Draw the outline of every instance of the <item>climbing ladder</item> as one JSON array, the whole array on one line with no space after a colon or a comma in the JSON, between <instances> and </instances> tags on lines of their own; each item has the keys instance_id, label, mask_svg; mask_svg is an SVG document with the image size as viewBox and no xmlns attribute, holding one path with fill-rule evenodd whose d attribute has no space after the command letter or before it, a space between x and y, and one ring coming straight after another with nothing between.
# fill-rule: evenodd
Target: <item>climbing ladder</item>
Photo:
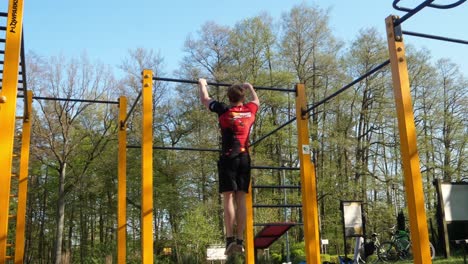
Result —
<instances>
[{"instance_id":1,"label":"climbing ladder","mask_svg":"<svg viewBox=\"0 0 468 264\"><path fill-rule=\"evenodd\" d=\"M6 263L7 259L13 259L13 255L7 255L7 245L13 244L7 242L8 234L8 222L14 217L10 212L10 196L12 177L18 177L18 190L22 190L17 193L13 200L18 202L17 209L25 205L25 196L24 187L28 183L20 177L27 174L27 158L29 154L20 153L20 170L15 174L13 170L14 158L14 145L16 121L16 113L19 83L25 80L25 71L19 71L20 59L22 49L22 26L23 4L23 0L9 0L8 13L0 13L0 30L5 33L0 38L0 42L4 44L1 54L3 56L1 74L0 109L0 210L4 210L0 214L0 264ZM20 216L21 211L18 211L15 217L20 224L17 227L24 223L24 218ZM25 126L30 125L29 118L23 118L23 120L28 122L23 122L23 137L27 136L25 132ZM30 106L27 110L27 102L23 114L25 116L29 114ZM22 149L29 149L29 144L24 144L26 140L23 140ZM8 253L12 252L11 247L8 247ZM23 92L27 89L22 85ZM29 102L33 96L29 96ZM24 94L27 101L28 96ZM21 81L18 75L22 76ZM24 69L24 59L22 64Z\"/></svg>"}]
</instances>

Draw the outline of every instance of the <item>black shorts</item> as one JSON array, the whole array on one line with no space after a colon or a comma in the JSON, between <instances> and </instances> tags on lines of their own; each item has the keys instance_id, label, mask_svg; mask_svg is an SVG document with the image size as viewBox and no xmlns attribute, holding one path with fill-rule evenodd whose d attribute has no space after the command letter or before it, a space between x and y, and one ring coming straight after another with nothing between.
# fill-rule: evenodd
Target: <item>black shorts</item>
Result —
<instances>
[{"instance_id":1,"label":"black shorts","mask_svg":"<svg viewBox=\"0 0 468 264\"><path fill-rule=\"evenodd\" d=\"M248 193L250 182L250 157L248 153L242 153L237 156L232 158L230 157L221 156L218 162L219 184L219 193L234 191L243 191Z\"/></svg>"}]
</instances>

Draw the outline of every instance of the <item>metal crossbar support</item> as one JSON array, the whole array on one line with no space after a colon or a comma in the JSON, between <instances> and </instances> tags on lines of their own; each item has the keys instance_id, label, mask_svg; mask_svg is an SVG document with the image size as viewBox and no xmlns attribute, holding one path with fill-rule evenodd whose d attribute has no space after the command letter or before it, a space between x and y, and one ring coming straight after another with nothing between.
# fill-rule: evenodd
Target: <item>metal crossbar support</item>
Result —
<instances>
[{"instance_id":1,"label":"metal crossbar support","mask_svg":"<svg viewBox=\"0 0 468 264\"><path fill-rule=\"evenodd\" d=\"M341 93L353 86L367 77L373 74L384 67L390 63L390 61L388 60L384 62L375 67L363 75L358 78L354 80L350 83L344 86L330 95L316 103L307 109L303 108L303 114L308 113L317 107L327 102ZM291 118L291 119L287 121L283 124L266 134L261 137L254 142L253 142L249 145L252 146L257 144L269 136L275 133L286 126L290 124L296 120L296 118Z\"/></svg>"},{"instance_id":2,"label":"metal crossbar support","mask_svg":"<svg viewBox=\"0 0 468 264\"><path fill-rule=\"evenodd\" d=\"M126 258L126 230L127 226L126 221L126 184L127 180L126 177L127 155L126 157L127 126L123 122L126 117L127 99L124 95L119 98L119 113L118 150L118 215L117 246L117 264L123 264L127 263Z\"/></svg>"},{"instance_id":3,"label":"metal crossbar support","mask_svg":"<svg viewBox=\"0 0 468 264\"><path fill-rule=\"evenodd\" d=\"M33 99L38 100L58 101L77 102L93 103L110 104L119 104L119 102L117 101L98 100L83 99L65 98L48 97L38 96L33 96ZM20 95L18 97L22 98L24 96Z\"/></svg>"},{"instance_id":4,"label":"metal crossbar support","mask_svg":"<svg viewBox=\"0 0 468 264\"><path fill-rule=\"evenodd\" d=\"M300 168L296 167L281 167L265 166L251 166L251 169L257 169L266 170L270 169L275 170L300 170Z\"/></svg>"},{"instance_id":5,"label":"metal crossbar support","mask_svg":"<svg viewBox=\"0 0 468 264\"><path fill-rule=\"evenodd\" d=\"M20 165L20 169L18 177L18 194L16 228L15 251L14 258L16 263L23 263L25 250L26 209L27 203L28 180L30 148L31 124L32 95L32 91L26 91L27 106L28 112L24 114L21 145Z\"/></svg>"},{"instance_id":6,"label":"metal crossbar support","mask_svg":"<svg viewBox=\"0 0 468 264\"><path fill-rule=\"evenodd\" d=\"M198 84L198 81L181 79L167 78L154 77L153 80L157 81L174 82L181 83ZM291 92L295 92L295 90L293 89L280 88L270 87L255 86L253 87L257 90L267 90L274 91ZM208 85L216 86L229 87L233 85L231 84L221 83L207 82Z\"/></svg>"},{"instance_id":7,"label":"metal crossbar support","mask_svg":"<svg viewBox=\"0 0 468 264\"><path fill-rule=\"evenodd\" d=\"M401 30L395 30L395 16L390 16L386 18L386 27L392 74L393 86L400 139L400 148L403 167L404 177L410 224L410 230L414 259L414 263L419 264L425 264L432 263L430 252L429 240L424 198L424 193L420 168L420 164L416 141L417 139L411 95L410 90L405 49L402 37L397 38L397 32L401 32Z\"/></svg>"},{"instance_id":8,"label":"metal crossbar support","mask_svg":"<svg viewBox=\"0 0 468 264\"><path fill-rule=\"evenodd\" d=\"M13 154L13 150L17 96L18 73L21 44L23 13L23 0L9 0L4 61L4 69L2 87L0 94L3 103L0 102L0 115L2 119L0 123L0 211L0 249L0 264L6 263L6 250L8 226L8 220L9 210L11 177Z\"/></svg>"},{"instance_id":9,"label":"metal crossbar support","mask_svg":"<svg viewBox=\"0 0 468 264\"><path fill-rule=\"evenodd\" d=\"M307 109L305 111L303 114L308 113L319 106L327 102L340 94L351 87L373 74L380 70L390 63L389 59L388 61L383 62L370 70L364 74L354 80L348 84L344 86L330 95L319 101Z\"/></svg>"},{"instance_id":10,"label":"metal crossbar support","mask_svg":"<svg viewBox=\"0 0 468 264\"><path fill-rule=\"evenodd\" d=\"M255 208L299 208L303 206L299 204L286 204L270 205L260 204L256 204L252 206Z\"/></svg>"},{"instance_id":11,"label":"metal crossbar support","mask_svg":"<svg viewBox=\"0 0 468 264\"><path fill-rule=\"evenodd\" d=\"M259 189L300 189L301 187L302 186L286 185L253 185L252 188Z\"/></svg>"},{"instance_id":12,"label":"metal crossbar support","mask_svg":"<svg viewBox=\"0 0 468 264\"><path fill-rule=\"evenodd\" d=\"M124 120L122 124L125 125L126 125L128 120L135 108L138 102L142 95L142 91L140 91L132 106L131 107L130 111L129 111Z\"/></svg>"},{"instance_id":13,"label":"metal crossbar support","mask_svg":"<svg viewBox=\"0 0 468 264\"><path fill-rule=\"evenodd\" d=\"M254 226L264 226L279 225L277 226L288 225L286 226L292 225L296 226L299 225L303 225L303 223L255 223Z\"/></svg>"},{"instance_id":14,"label":"metal crossbar support","mask_svg":"<svg viewBox=\"0 0 468 264\"><path fill-rule=\"evenodd\" d=\"M468 44L468 41L464 40L462 40L440 36L433 35L415 32L407 31L405 31L403 29L402 33L406 35L414 36L419 37L432 39L450 42L462 44Z\"/></svg>"},{"instance_id":15,"label":"metal crossbar support","mask_svg":"<svg viewBox=\"0 0 468 264\"><path fill-rule=\"evenodd\" d=\"M153 210L153 129L153 103L152 99L153 91L153 74L152 70L145 69L143 73L142 104L143 102L142 119L142 161L141 196L141 237L142 259L142 263L147 264L152 264L153 262Z\"/></svg>"},{"instance_id":16,"label":"metal crossbar support","mask_svg":"<svg viewBox=\"0 0 468 264\"><path fill-rule=\"evenodd\" d=\"M219 152L222 150L218 149L199 148L177 147L169 147L157 146L153 146L153 149L160 150L174 150L191 151L195 151L214 152ZM140 146L132 145L128 145L127 148L136 149L138 149L142 147Z\"/></svg>"},{"instance_id":17,"label":"metal crossbar support","mask_svg":"<svg viewBox=\"0 0 468 264\"><path fill-rule=\"evenodd\" d=\"M320 246L318 222L318 209L316 185L316 178L314 165L311 161L311 154L309 138L308 119L307 113L304 116L303 112L306 108L306 97L304 84L297 84L296 87L297 92L296 97L296 113L298 137L298 154L300 161L301 186L304 224L305 243L306 263L321 263L320 254Z\"/></svg>"}]
</instances>

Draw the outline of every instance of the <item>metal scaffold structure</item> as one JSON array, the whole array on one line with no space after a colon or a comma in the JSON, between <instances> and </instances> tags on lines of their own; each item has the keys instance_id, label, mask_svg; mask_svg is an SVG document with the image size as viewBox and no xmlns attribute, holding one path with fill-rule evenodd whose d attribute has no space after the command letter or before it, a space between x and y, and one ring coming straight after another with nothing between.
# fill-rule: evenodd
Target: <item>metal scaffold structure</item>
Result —
<instances>
[{"instance_id":1,"label":"metal scaffold structure","mask_svg":"<svg viewBox=\"0 0 468 264\"><path fill-rule=\"evenodd\" d=\"M127 218L126 213L127 149L141 149L142 168L141 185L141 254L142 263L154 263L153 198L153 149L166 150L219 152L219 149L203 148L153 146L153 89L155 82L173 82L190 84L197 84L198 81L157 77L153 76L152 70L145 69L142 73L142 89L127 113L127 97L121 96L118 101L111 101L33 96L32 92L27 90L23 32L23 0L9 0L8 13L0 13L0 17L7 18L4 24L0 24L0 30L5 31L5 38L0 41L6 44L0 52L4 57L1 70L0 113L0 210L0 264L12 260L16 263L23 263L25 243L25 227L28 171L31 125L32 100L70 101L119 105L118 125L118 146L117 249L117 263L126 263L127 257L126 240ZM435 5L432 0L428 0L411 9L399 6L399 0L395 0L393 4L394 8L408 13L404 17L389 16L385 19L389 59L374 67L364 74L311 106L307 105L305 84L296 84L294 89L267 87L254 87L259 90L295 93L296 116L253 142L253 146L295 121L297 128L297 154L300 166L298 168L262 166L256 165L251 169L288 170L298 170L300 175L300 186L280 185L281 186L251 185L247 198L247 214L245 263L252 264L256 261L256 249L267 247L293 226L302 226L304 233L306 259L307 263L320 263L320 248L319 217L315 168L310 147L309 124L310 112L371 75L383 70L387 65L391 66L395 105L397 115L400 138L400 148L403 165L414 259L414 263L425 264L432 262L429 250L429 240L423 189L416 138L416 133L403 35L415 36L464 44L468 44L468 41L401 30L402 23L426 7L444 9L456 7L467 0L462 0L449 5ZM253 203L251 188L301 189L302 205L266 205ZM267 207L301 207L303 223L254 223L254 209ZM127 145L127 122L139 103L142 107L142 123L141 146ZM8 233L9 227L15 221L15 238L13 243ZM18 98L25 99L21 111L17 111ZM23 121L21 131L15 131L16 121ZM266 230L274 233L266 243L264 239ZM263 230L255 236L254 226L264 226ZM17 202L16 213L11 212L11 202ZM219 83L207 83L216 86L227 87L231 84ZM20 133L21 147L15 146L15 141ZM17 183L17 188L12 188L12 182ZM14 164L19 164L19 169L14 168ZM15 153L14 149L20 149L20 153ZM19 162L14 162L14 158L19 158ZM13 189L18 191L12 194Z\"/></svg>"}]
</instances>

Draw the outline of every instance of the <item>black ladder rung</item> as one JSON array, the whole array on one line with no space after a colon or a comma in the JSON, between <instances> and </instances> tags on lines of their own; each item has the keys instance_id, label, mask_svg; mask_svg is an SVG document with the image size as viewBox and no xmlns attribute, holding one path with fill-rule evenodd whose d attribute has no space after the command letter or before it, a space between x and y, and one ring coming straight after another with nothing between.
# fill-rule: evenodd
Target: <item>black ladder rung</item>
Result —
<instances>
[{"instance_id":1,"label":"black ladder rung","mask_svg":"<svg viewBox=\"0 0 468 264\"><path fill-rule=\"evenodd\" d=\"M261 204L257 204L252 206L255 208L280 208L297 207L302 207L302 205L300 204L292 204L276 205L269 205Z\"/></svg>"},{"instance_id":2,"label":"black ladder rung","mask_svg":"<svg viewBox=\"0 0 468 264\"><path fill-rule=\"evenodd\" d=\"M254 223L254 226L288 226L292 225L296 226L297 225L303 225L303 223L295 223L297 222L291 223L287 223L287 222L285 223Z\"/></svg>"},{"instance_id":3,"label":"black ladder rung","mask_svg":"<svg viewBox=\"0 0 468 264\"><path fill-rule=\"evenodd\" d=\"M13 157L19 157L21 155L17 153L13 153Z\"/></svg>"},{"instance_id":4,"label":"black ladder rung","mask_svg":"<svg viewBox=\"0 0 468 264\"><path fill-rule=\"evenodd\" d=\"M8 215L9 218L15 218L18 216L15 214L11 214L13 215Z\"/></svg>"},{"instance_id":5,"label":"black ladder rung","mask_svg":"<svg viewBox=\"0 0 468 264\"><path fill-rule=\"evenodd\" d=\"M301 187L302 186L290 185L253 185L252 188L265 189L300 189Z\"/></svg>"},{"instance_id":6,"label":"black ladder rung","mask_svg":"<svg viewBox=\"0 0 468 264\"><path fill-rule=\"evenodd\" d=\"M18 177L18 174L14 173L13 174L12 172L11 177L16 178L14 177Z\"/></svg>"},{"instance_id":7,"label":"black ladder rung","mask_svg":"<svg viewBox=\"0 0 468 264\"><path fill-rule=\"evenodd\" d=\"M10 194L10 197L15 198L19 196L16 194Z\"/></svg>"},{"instance_id":8,"label":"black ladder rung","mask_svg":"<svg viewBox=\"0 0 468 264\"><path fill-rule=\"evenodd\" d=\"M13 247L15 245L11 243L7 243L6 246L9 247Z\"/></svg>"},{"instance_id":9,"label":"black ladder rung","mask_svg":"<svg viewBox=\"0 0 468 264\"><path fill-rule=\"evenodd\" d=\"M22 116L16 116L15 118L16 120L20 120L21 118L21 120L25 118Z\"/></svg>"},{"instance_id":10,"label":"black ladder rung","mask_svg":"<svg viewBox=\"0 0 468 264\"><path fill-rule=\"evenodd\" d=\"M13 259L13 256L5 256L6 259L9 260Z\"/></svg>"}]
</instances>

